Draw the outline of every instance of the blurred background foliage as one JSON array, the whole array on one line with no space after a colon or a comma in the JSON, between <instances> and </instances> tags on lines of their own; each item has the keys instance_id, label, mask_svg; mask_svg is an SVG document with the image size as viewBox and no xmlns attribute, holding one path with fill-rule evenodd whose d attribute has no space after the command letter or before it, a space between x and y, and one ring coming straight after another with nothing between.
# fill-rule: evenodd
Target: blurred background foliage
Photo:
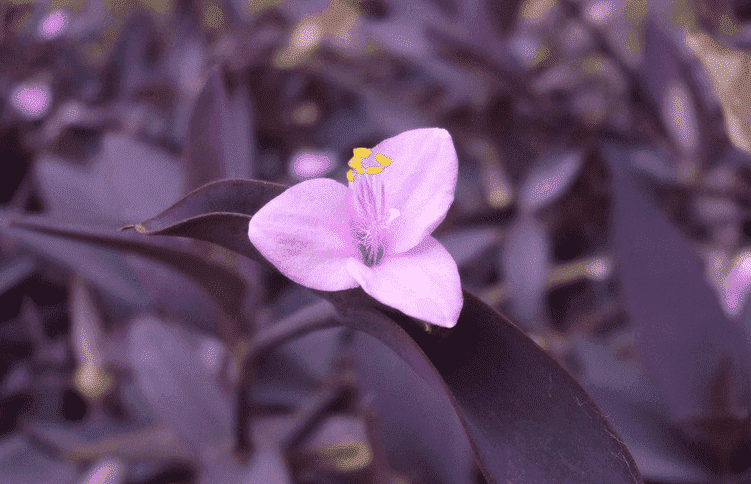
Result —
<instances>
[{"instance_id":1,"label":"blurred background foliage","mask_svg":"<svg viewBox=\"0 0 751 484\"><path fill-rule=\"evenodd\" d=\"M175 250L200 254L197 274L216 272L226 285L219 288L136 254L120 254L11 228L8 217L26 213L110 229L151 218L195 188L221 178L254 178L286 184L325 175L343 182L353 147L367 147L407 129L439 125L451 132L461 161L455 203L436 235L456 259L464 286L513 320L581 382L623 437L647 483L751 482L751 310L746 307L751 278L751 3L745 0L387 0L5 1L0 6L0 290L0 482L483 482L457 418L445 416L447 404L376 339L337 328L314 333L267 354L256 370L252 397L265 412L308 405L300 422L264 420L252 429L258 450L248 468L231 459L232 389L243 376L229 355L244 353L241 336L285 318L329 318L331 309L282 277L218 247L173 240ZM231 327L235 310L247 324Z\"/></svg>"}]
</instances>

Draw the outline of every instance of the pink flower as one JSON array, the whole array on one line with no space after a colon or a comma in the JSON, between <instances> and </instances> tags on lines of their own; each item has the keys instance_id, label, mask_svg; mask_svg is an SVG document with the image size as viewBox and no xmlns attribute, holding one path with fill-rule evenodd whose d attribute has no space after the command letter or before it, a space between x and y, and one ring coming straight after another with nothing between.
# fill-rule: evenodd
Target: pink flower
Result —
<instances>
[{"instance_id":1,"label":"pink flower","mask_svg":"<svg viewBox=\"0 0 751 484\"><path fill-rule=\"evenodd\" d=\"M430 128L407 131L380 143L371 150L358 148L350 165L358 170L348 173L348 187L328 178L307 180L291 187L264 206L251 219L248 233L250 240L263 255L291 280L309 288L326 291L336 291L362 286L364 291L379 301L408 315L436 325L450 328L456 324L463 302L457 265L449 253L431 234L444 218L454 198L458 167L457 157L450 134L444 129ZM358 165L359 156L367 156Z\"/></svg>"}]
</instances>

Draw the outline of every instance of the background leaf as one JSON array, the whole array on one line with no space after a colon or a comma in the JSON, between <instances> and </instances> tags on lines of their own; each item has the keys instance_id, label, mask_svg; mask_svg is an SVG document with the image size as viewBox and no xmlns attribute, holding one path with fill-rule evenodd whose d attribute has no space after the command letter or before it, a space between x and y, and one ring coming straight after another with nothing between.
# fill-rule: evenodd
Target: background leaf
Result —
<instances>
[{"instance_id":1,"label":"background leaf","mask_svg":"<svg viewBox=\"0 0 751 484\"><path fill-rule=\"evenodd\" d=\"M542 225L532 216L522 216L512 227L503 250L502 261L504 269L507 275L508 289L512 297L514 314L526 322L539 324L547 319L544 309L544 293L549 277L551 265L551 257L549 243L549 238Z\"/></svg>"},{"instance_id":2,"label":"background leaf","mask_svg":"<svg viewBox=\"0 0 751 484\"><path fill-rule=\"evenodd\" d=\"M570 152L568 153L551 153L535 163L522 184L519 195L519 202L523 210L533 212L540 208L552 203L562 196L565 192L575 181L583 165L582 153Z\"/></svg>"},{"instance_id":3,"label":"background leaf","mask_svg":"<svg viewBox=\"0 0 751 484\"><path fill-rule=\"evenodd\" d=\"M669 409L660 400L657 388L649 378L639 371L637 367L615 357L610 349L590 338L578 337L574 343L584 367L583 382L587 391L597 403L621 436L631 452L645 479L663 482L705 482L711 478L706 467L693 459L690 442L682 438L671 419Z\"/></svg>"},{"instance_id":4,"label":"background leaf","mask_svg":"<svg viewBox=\"0 0 751 484\"><path fill-rule=\"evenodd\" d=\"M155 211L162 210L179 198L179 194L184 192L184 182L180 172L175 170L178 161L166 153L139 142L128 136L109 134L103 137L100 149L88 167L80 167L62 159L46 156L36 164L36 178L39 184L44 202L53 214L60 216L75 213L78 218L85 217L101 220L105 218L119 222L144 218Z\"/></svg>"},{"instance_id":5,"label":"background leaf","mask_svg":"<svg viewBox=\"0 0 751 484\"><path fill-rule=\"evenodd\" d=\"M229 448L231 440L232 417L231 396L218 385L211 371L207 368L200 352L200 348L175 326L168 326L154 317L143 317L134 321L130 327L127 339L127 354L133 369L138 387L160 421L165 423L188 445L198 458L208 460Z\"/></svg>"},{"instance_id":6,"label":"background leaf","mask_svg":"<svg viewBox=\"0 0 751 484\"><path fill-rule=\"evenodd\" d=\"M683 424L686 431L693 435L703 424L714 428L707 437L720 455L734 452L748 437L747 418L751 409L751 352L738 325L726 318L717 298L706 281L700 260L683 235L663 217L638 189L628 170L627 152L620 147L610 146L605 149L605 156L610 162L614 176L615 204L613 227L628 312L638 326L638 343L644 360L674 418ZM715 418L728 420L724 425L713 422Z\"/></svg>"},{"instance_id":7,"label":"background leaf","mask_svg":"<svg viewBox=\"0 0 751 484\"><path fill-rule=\"evenodd\" d=\"M82 227L74 223L57 223L45 217L18 217L12 223L19 235L32 241L38 238L54 245L58 239L67 244L73 243L71 252L61 252L64 261L75 268L80 255L94 246L94 251L102 251L102 247L139 255L164 264L190 277L219 303L215 317L205 322L209 322L221 336L231 342L237 333L246 331L243 314L247 314L248 282L237 270L222 263L205 257L197 251L184 246L179 247L174 244L160 244L145 240L137 234L119 233L113 229L109 231ZM113 277L111 270L105 267L105 271L92 271L89 276L93 282L100 282L105 289L118 281L122 284L131 285L130 290L141 290L133 287L132 279L121 280L122 274ZM142 274L148 274L151 269L137 263L134 269ZM112 262L122 265L121 253ZM61 250L53 248L49 250L53 254ZM77 255L75 251L84 251Z\"/></svg>"},{"instance_id":8,"label":"background leaf","mask_svg":"<svg viewBox=\"0 0 751 484\"><path fill-rule=\"evenodd\" d=\"M196 102L188 134L187 160L190 168L189 173L193 179L189 185L191 189L212 180L227 178L250 178L254 176L255 161L257 157L253 140L255 139L248 96L242 88L236 89L232 96L227 91L222 69L214 68L208 74L206 82Z\"/></svg>"},{"instance_id":9,"label":"background leaf","mask_svg":"<svg viewBox=\"0 0 751 484\"><path fill-rule=\"evenodd\" d=\"M5 439L0 447L0 482L31 482L30 479L41 484L60 482L61 479L66 480L74 479L75 467L73 463L61 463L45 455L33 446L23 436L16 436L12 438Z\"/></svg>"}]
</instances>

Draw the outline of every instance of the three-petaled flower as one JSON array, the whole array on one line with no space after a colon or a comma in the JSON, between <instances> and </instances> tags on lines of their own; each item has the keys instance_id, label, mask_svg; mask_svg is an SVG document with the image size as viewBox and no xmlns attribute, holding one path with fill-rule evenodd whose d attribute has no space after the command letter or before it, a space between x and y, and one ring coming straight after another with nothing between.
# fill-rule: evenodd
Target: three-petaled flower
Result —
<instances>
[{"instance_id":1,"label":"three-petaled flower","mask_svg":"<svg viewBox=\"0 0 751 484\"><path fill-rule=\"evenodd\" d=\"M251 219L248 232L250 240L265 257L290 279L306 287L326 291L337 291L361 286L365 292L386 305L429 323L450 328L456 324L463 302L457 265L445 248L430 235L443 220L454 198L458 167L457 157L450 134L443 129L428 128L408 131L383 141L371 150L355 149L357 173L348 172L348 187L326 178L308 180L291 187L260 209Z\"/></svg>"}]
</instances>

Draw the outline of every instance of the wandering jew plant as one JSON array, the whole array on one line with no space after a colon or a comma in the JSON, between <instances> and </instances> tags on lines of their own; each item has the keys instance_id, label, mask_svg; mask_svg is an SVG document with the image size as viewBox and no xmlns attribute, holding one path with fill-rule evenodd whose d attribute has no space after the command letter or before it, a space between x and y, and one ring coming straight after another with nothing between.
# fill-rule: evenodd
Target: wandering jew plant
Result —
<instances>
[{"instance_id":1,"label":"wandering jew plant","mask_svg":"<svg viewBox=\"0 0 751 484\"><path fill-rule=\"evenodd\" d=\"M450 328L456 324L463 302L457 265L449 253L431 234L444 218L454 198L458 167L456 152L450 134L444 129L429 128L408 131L383 141L371 150L358 147L349 163L348 186L326 178L308 180L291 187L260 209L251 219L248 232L250 240L265 257L290 279L309 288L326 291L350 289L359 286L375 299L408 315L436 325Z\"/></svg>"}]
</instances>

